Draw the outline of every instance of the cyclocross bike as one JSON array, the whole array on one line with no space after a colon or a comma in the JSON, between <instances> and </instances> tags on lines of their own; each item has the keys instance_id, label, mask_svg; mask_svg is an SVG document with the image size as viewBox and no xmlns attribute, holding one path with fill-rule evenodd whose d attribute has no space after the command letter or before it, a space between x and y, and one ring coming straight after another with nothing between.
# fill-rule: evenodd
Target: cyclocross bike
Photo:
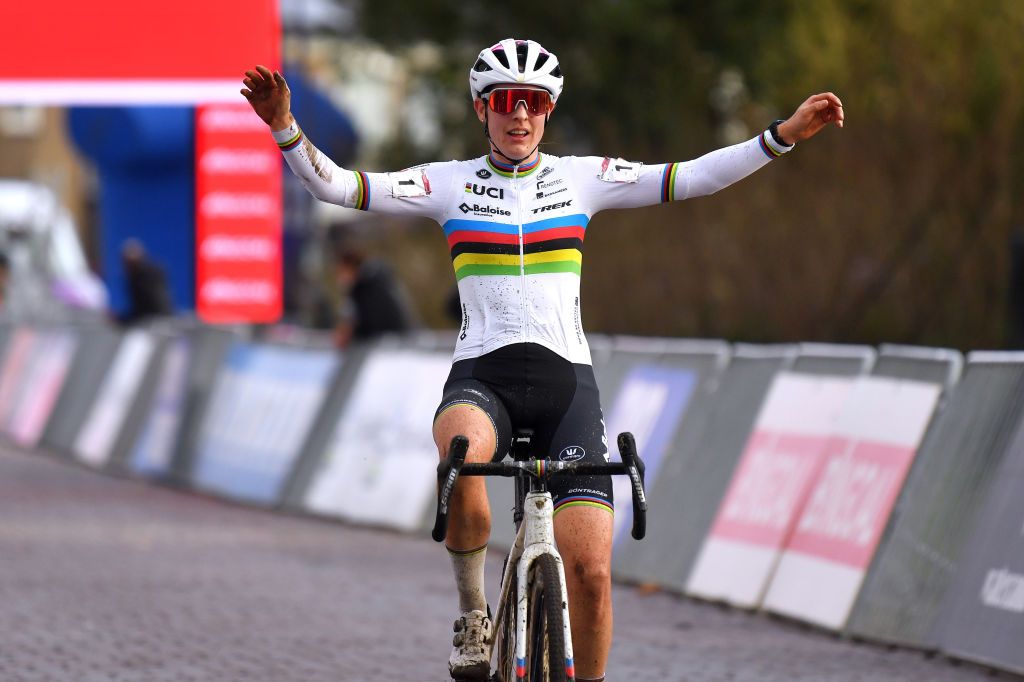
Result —
<instances>
[{"instance_id":1,"label":"cyclocross bike","mask_svg":"<svg viewBox=\"0 0 1024 682\"><path fill-rule=\"evenodd\" d=\"M562 560L554 544L552 497L547 489L548 479L563 475L627 475L631 481L633 507L632 536L639 541L645 534L647 505L644 490L644 465L636 450L634 438L630 433L619 434L617 441L622 462L596 463L567 462L534 458L530 453L530 433L521 429L513 440L512 461L465 464L469 441L463 436L454 436L447 458L439 463L437 511L432 536L439 543L446 538L449 502L459 475L514 477L516 486L514 514L517 536L504 564L497 612L493 621L491 649L496 656L496 669L491 682L574 682L574 671L567 594Z\"/></svg>"}]
</instances>

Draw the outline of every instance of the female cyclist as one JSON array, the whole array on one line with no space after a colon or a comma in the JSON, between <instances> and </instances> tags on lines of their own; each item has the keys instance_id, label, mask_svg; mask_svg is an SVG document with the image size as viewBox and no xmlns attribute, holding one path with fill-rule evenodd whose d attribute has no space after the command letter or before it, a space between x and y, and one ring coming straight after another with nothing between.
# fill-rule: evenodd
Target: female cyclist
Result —
<instances>
[{"instance_id":1,"label":"female cyclist","mask_svg":"<svg viewBox=\"0 0 1024 682\"><path fill-rule=\"evenodd\" d=\"M466 461L481 462L505 455L515 427L533 429L533 449L552 458L606 460L608 452L598 393L581 321L579 291L583 243L589 220L602 209L636 207L711 194L741 179L831 124L843 127L842 102L832 92L810 96L788 120L777 121L756 137L687 162L647 164L606 157L557 157L539 152L546 124L562 91L563 78L557 57L534 41L507 39L482 50L468 73L472 103L488 144L488 154L471 160L431 163L388 174L344 170L320 153L304 135L290 112L290 93L283 76L260 66L246 72L242 93L269 127L292 170L316 198L348 207L391 214L429 216L445 231L459 289L462 318L451 371L432 429L442 459L454 435L465 435L471 444ZM612 633L611 589L612 499L609 477L586 477L553 484L556 541L565 563L577 681L603 680ZM460 610L449 667L454 679L486 680L489 673L490 618L484 592L484 561L490 529L490 512L483 479L471 477L459 481L451 506L447 545L455 574Z\"/></svg>"}]
</instances>

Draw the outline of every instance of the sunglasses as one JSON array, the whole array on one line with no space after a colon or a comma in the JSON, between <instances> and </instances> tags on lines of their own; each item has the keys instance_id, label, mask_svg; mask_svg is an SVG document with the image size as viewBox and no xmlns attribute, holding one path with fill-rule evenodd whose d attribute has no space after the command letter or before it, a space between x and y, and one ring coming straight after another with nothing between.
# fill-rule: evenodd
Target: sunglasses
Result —
<instances>
[{"instance_id":1,"label":"sunglasses","mask_svg":"<svg viewBox=\"0 0 1024 682\"><path fill-rule=\"evenodd\" d=\"M524 103L528 112L534 116L547 114L552 110L553 104L550 94L547 90L539 89L512 88L507 89L493 89L487 96L488 105L491 111L500 114L509 114L515 111L519 104Z\"/></svg>"}]
</instances>

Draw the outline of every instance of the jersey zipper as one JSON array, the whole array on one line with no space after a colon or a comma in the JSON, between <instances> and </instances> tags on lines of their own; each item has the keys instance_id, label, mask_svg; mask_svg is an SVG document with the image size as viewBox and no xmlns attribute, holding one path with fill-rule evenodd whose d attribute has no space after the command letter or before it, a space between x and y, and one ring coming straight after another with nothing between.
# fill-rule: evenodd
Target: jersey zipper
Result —
<instances>
[{"instance_id":1,"label":"jersey zipper","mask_svg":"<svg viewBox=\"0 0 1024 682\"><path fill-rule=\"evenodd\" d=\"M524 233L522 204L518 176L519 164L513 166L513 188L516 198L516 208L518 228L521 286L521 336L523 344L528 342L527 304L526 287Z\"/></svg>"}]
</instances>

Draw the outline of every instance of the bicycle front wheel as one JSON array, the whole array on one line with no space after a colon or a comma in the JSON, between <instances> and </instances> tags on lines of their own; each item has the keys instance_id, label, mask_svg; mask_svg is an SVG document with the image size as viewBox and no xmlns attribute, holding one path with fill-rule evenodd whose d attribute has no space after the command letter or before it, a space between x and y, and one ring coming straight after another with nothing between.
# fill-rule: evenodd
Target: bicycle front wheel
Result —
<instances>
[{"instance_id":1,"label":"bicycle front wheel","mask_svg":"<svg viewBox=\"0 0 1024 682\"><path fill-rule=\"evenodd\" d=\"M528 606L526 639L527 645L527 665L529 682L566 682L568 663L565 653L563 605L563 598L558 568L553 556L545 554L538 557L531 568L530 591Z\"/></svg>"},{"instance_id":2,"label":"bicycle front wheel","mask_svg":"<svg viewBox=\"0 0 1024 682\"><path fill-rule=\"evenodd\" d=\"M500 613L500 620L494 624L495 629L496 673L492 680L496 682L513 682L517 681L515 648L516 634L516 606L517 582L513 567L513 572L511 576L509 590L504 602L499 609ZM510 570L506 566L505 570Z\"/></svg>"}]
</instances>

